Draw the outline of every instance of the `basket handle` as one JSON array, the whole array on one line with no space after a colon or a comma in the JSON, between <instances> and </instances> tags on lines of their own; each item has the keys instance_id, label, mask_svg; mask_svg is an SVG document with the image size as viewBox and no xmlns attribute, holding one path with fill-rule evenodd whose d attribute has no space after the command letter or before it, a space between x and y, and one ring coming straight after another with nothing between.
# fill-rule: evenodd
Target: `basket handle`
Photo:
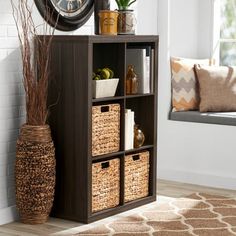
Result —
<instances>
[{"instance_id":1,"label":"basket handle","mask_svg":"<svg viewBox=\"0 0 236 236\"><path fill-rule=\"evenodd\" d=\"M134 162L135 161L140 160L140 158L139 154L134 155L132 157Z\"/></svg>"},{"instance_id":2,"label":"basket handle","mask_svg":"<svg viewBox=\"0 0 236 236\"><path fill-rule=\"evenodd\" d=\"M102 170L103 169L109 168L110 164L108 160L107 162L105 162L101 163Z\"/></svg>"},{"instance_id":3,"label":"basket handle","mask_svg":"<svg viewBox=\"0 0 236 236\"><path fill-rule=\"evenodd\" d=\"M101 107L101 111L102 113L107 112L109 112L110 108L110 106L108 105L103 106Z\"/></svg>"}]
</instances>

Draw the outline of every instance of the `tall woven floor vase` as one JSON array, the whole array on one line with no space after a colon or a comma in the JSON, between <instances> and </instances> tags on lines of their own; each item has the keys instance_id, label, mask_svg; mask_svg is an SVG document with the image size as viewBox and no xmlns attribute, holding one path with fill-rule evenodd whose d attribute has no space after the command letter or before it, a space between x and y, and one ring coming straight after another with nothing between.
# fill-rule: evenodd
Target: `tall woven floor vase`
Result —
<instances>
[{"instance_id":1,"label":"tall woven floor vase","mask_svg":"<svg viewBox=\"0 0 236 236\"><path fill-rule=\"evenodd\" d=\"M16 161L15 170L16 192L16 204L19 211L20 219L22 223L31 224L40 224L46 222L51 210L53 204L55 187L55 167L56 163L55 158L55 151L51 136L51 131L49 125L39 126L22 125L19 137L17 141Z\"/></svg>"}]
</instances>

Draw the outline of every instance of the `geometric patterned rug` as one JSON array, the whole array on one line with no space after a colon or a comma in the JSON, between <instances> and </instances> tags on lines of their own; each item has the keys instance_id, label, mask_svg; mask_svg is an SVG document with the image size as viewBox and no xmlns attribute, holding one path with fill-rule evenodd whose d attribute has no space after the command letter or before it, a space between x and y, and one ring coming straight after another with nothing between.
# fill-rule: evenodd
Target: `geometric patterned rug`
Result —
<instances>
[{"instance_id":1,"label":"geometric patterned rug","mask_svg":"<svg viewBox=\"0 0 236 236\"><path fill-rule=\"evenodd\" d=\"M217 196L203 193L196 193L186 197L174 199L167 203L161 204L144 210L137 214L134 214L106 224L92 228L76 235L83 236L93 236L95 235L102 236L177 236L231 236L236 235L236 198L230 198L221 196Z\"/></svg>"}]
</instances>

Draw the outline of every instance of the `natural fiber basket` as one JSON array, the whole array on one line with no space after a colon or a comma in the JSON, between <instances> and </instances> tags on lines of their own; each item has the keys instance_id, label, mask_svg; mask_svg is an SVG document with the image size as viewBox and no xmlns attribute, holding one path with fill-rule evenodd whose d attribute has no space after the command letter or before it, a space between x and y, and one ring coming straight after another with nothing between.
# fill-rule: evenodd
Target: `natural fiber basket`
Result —
<instances>
[{"instance_id":1,"label":"natural fiber basket","mask_svg":"<svg viewBox=\"0 0 236 236\"><path fill-rule=\"evenodd\" d=\"M146 151L137 154L125 156L125 202L129 202L130 201L148 196L149 192L149 153L150 152Z\"/></svg>"},{"instance_id":2,"label":"natural fiber basket","mask_svg":"<svg viewBox=\"0 0 236 236\"><path fill-rule=\"evenodd\" d=\"M115 159L103 162L95 163L92 166L92 212L100 211L101 210L114 207L118 205L119 205L120 195L120 161L117 157L117 159Z\"/></svg>"},{"instance_id":3,"label":"natural fiber basket","mask_svg":"<svg viewBox=\"0 0 236 236\"><path fill-rule=\"evenodd\" d=\"M120 105L118 104L112 104L108 105L98 106L93 106L92 109L92 156L95 156L119 151L120 147Z\"/></svg>"},{"instance_id":4,"label":"natural fiber basket","mask_svg":"<svg viewBox=\"0 0 236 236\"><path fill-rule=\"evenodd\" d=\"M55 179L55 152L53 142L52 142L50 129L48 125L42 126L35 126L23 125L21 129L19 138L17 141L16 162L15 167L16 193L16 204L19 211L21 222L29 224L36 224L45 223L48 217L52 207L54 197Z\"/></svg>"}]
</instances>

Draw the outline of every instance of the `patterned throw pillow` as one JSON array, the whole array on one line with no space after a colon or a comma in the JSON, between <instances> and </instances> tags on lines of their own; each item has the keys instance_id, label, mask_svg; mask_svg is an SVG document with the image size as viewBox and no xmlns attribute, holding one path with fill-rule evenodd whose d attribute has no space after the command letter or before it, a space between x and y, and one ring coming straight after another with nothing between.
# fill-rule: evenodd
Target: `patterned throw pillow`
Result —
<instances>
[{"instance_id":1,"label":"patterned throw pillow","mask_svg":"<svg viewBox=\"0 0 236 236\"><path fill-rule=\"evenodd\" d=\"M179 111L198 110L199 106L199 97L198 86L194 71L194 64L208 65L212 65L211 60L207 59L198 60L196 59L176 58L172 57L171 59L172 87L172 111Z\"/></svg>"}]
</instances>

